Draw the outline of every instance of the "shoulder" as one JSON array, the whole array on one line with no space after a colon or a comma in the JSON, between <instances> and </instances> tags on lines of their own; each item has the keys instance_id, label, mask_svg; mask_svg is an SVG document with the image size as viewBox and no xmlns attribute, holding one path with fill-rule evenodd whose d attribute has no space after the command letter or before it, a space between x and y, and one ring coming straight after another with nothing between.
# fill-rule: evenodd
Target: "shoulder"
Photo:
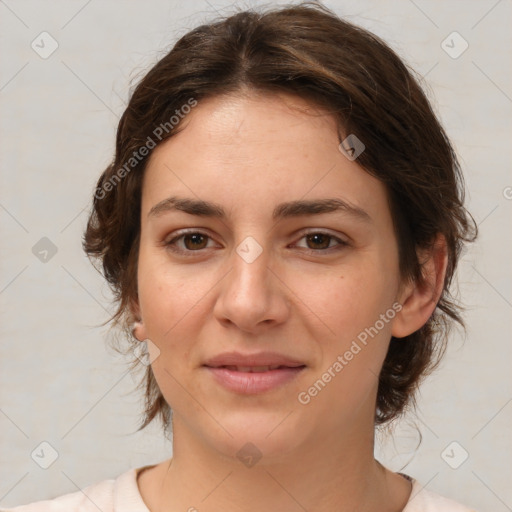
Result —
<instances>
[{"instance_id":1,"label":"shoulder","mask_svg":"<svg viewBox=\"0 0 512 512\"><path fill-rule=\"evenodd\" d=\"M403 511L404 512L476 512L475 510L464 505L442 496L426 489L416 480L412 479L413 485L411 495Z\"/></svg>"},{"instance_id":2,"label":"shoulder","mask_svg":"<svg viewBox=\"0 0 512 512\"><path fill-rule=\"evenodd\" d=\"M132 511L143 512L149 511L145 506L137 486L136 473L142 468L133 468L113 479L108 479L94 483L81 490L67 494L48 500L39 501L7 509L1 507L0 512L68 512L72 511L89 512L115 512L119 511L128 512Z\"/></svg>"},{"instance_id":3,"label":"shoulder","mask_svg":"<svg viewBox=\"0 0 512 512\"><path fill-rule=\"evenodd\" d=\"M78 510L86 512L94 510L97 512L98 507L104 512L113 511L113 490L115 480L105 480L90 485L80 491L69 493L52 499L35 502L6 509L0 509L0 512L61 512L73 510Z\"/></svg>"}]
</instances>

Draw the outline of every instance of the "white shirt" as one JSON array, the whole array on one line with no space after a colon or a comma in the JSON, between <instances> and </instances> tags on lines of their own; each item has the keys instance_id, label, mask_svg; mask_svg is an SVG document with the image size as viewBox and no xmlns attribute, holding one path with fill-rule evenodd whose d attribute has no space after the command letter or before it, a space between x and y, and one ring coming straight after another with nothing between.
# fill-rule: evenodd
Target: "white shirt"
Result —
<instances>
[{"instance_id":1,"label":"white shirt","mask_svg":"<svg viewBox=\"0 0 512 512\"><path fill-rule=\"evenodd\" d=\"M66 494L50 500L38 501L8 509L0 508L0 512L96 512L100 511L105 512L150 512L143 500L137 484L137 475L141 470L152 466L146 466L139 468L133 468L120 475L115 479L104 480L90 485L81 491ZM415 479L409 478L413 485L411 495L403 512L476 512L465 506L425 489Z\"/></svg>"}]
</instances>

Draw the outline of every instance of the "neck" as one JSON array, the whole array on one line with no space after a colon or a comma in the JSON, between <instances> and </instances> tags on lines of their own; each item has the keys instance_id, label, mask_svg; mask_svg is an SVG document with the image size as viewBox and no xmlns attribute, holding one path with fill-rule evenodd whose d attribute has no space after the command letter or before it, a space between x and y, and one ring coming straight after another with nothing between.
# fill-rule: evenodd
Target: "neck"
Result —
<instances>
[{"instance_id":1,"label":"neck","mask_svg":"<svg viewBox=\"0 0 512 512\"><path fill-rule=\"evenodd\" d=\"M244 512L258 512L262 510L307 510L311 512L350 512L357 510L364 512L398 512L404 508L410 493L410 483L398 475L389 471L373 458L374 436L373 427L364 431L359 428L314 439L279 457L262 457L254 465L242 463L237 456L231 457L223 455L196 437L177 415L173 419L173 457L161 481L157 511L162 512L170 510L238 510Z\"/></svg>"}]
</instances>

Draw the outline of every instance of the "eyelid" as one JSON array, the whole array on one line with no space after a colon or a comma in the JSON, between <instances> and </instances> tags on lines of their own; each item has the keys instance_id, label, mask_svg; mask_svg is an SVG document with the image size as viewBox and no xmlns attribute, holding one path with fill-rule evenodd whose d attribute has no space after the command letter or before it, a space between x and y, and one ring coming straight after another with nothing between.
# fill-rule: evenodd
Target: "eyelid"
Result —
<instances>
[{"instance_id":1,"label":"eyelid","mask_svg":"<svg viewBox=\"0 0 512 512\"><path fill-rule=\"evenodd\" d=\"M178 240L189 234L199 234L206 237L210 240L214 240L214 237L211 236L208 231L203 228L189 228L187 229L179 230L172 235L172 237L167 237L161 242L165 247L169 247ZM191 253L195 252L200 253L203 249L195 251L180 249L176 249L175 252L179 252L184 253L184 252Z\"/></svg>"},{"instance_id":2,"label":"eyelid","mask_svg":"<svg viewBox=\"0 0 512 512\"><path fill-rule=\"evenodd\" d=\"M310 249L306 247L301 247L302 250L308 253L320 255L330 253L350 245L349 241L344 239L342 234L334 234L328 230L320 228L310 228L305 231L299 231L294 237L299 237L295 244L310 234L318 234L327 236L337 242L335 246L322 249ZM162 245L169 248L173 246L175 247L170 250L176 253L187 254L191 254L196 253L200 254L207 248L195 250L179 249L174 244L188 234L199 234L211 240L215 241L214 237L211 236L208 231L203 228L189 228L187 229L179 230L169 239L167 238L163 240Z\"/></svg>"},{"instance_id":3,"label":"eyelid","mask_svg":"<svg viewBox=\"0 0 512 512\"><path fill-rule=\"evenodd\" d=\"M298 238L298 242L308 235L315 234L319 234L327 236L336 241L337 245L323 249L317 249L301 248L306 251L312 253L320 254L325 253L325 254L340 248L350 245L349 239L344 239L342 235L333 233L327 230L320 228L310 228L306 231L300 231L298 234L301 236Z\"/></svg>"}]
</instances>

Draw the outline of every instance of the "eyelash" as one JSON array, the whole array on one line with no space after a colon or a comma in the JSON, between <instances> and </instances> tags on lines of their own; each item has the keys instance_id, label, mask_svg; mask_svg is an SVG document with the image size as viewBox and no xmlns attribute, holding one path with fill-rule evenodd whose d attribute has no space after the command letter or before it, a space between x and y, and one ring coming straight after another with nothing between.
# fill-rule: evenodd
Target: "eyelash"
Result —
<instances>
[{"instance_id":1,"label":"eyelash","mask_svg":"<svg viewBox=\"0 0 512 512\"><path fill-rule=\"evenodd\" d=\"M304 249L304 251L310 254L327 253L340 250L349 245L347 242L327 232L321 231L309 231L311 232L304 233L299 240L311 235L322 235L327 237L330 239L329 246L332 240L336 241L338 245L333 247L329 247L325 249ZM207 233L197 230L185 231L163 244L173 252L180 254L201 253L204 249L193 250L181 249L176 248L176 242L188 235L198 234L211 240L212 238Z\"/></svg>"}]
</instances>

